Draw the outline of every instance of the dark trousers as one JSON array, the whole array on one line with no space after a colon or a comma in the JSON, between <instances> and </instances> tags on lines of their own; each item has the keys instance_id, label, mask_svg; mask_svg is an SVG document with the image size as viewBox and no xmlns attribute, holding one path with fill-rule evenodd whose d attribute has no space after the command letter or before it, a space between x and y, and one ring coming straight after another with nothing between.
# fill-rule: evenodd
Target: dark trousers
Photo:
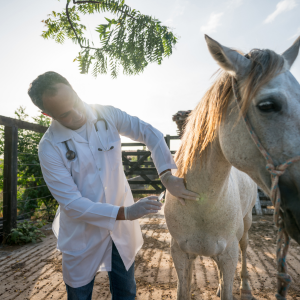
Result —
<instances>
[{"instance_id":1,"label":"dark trousers","mask_svg":"<svg viewBox=\"0 0 300 300\"><path fill-rule=\"evenodd\" d=\"M136 295L136 282L134 276L134 263L127 272L117 249L113 242L112 249L112 270L108 273L110 284L110 289L112 296L111 300L134 300ZM84 286L77 288L72 288L66 284L66 287L68 296L68 300L91 300L95 277L90 283Z\"/></svg>"}]
</instances>

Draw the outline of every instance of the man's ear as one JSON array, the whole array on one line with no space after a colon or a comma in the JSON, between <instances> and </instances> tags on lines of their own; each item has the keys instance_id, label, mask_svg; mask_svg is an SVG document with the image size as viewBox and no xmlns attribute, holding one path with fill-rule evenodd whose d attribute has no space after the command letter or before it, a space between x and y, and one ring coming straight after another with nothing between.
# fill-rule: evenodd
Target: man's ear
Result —
<instances>
[{"instance_id":1,"label":"man's ear","mask_svg":"<svg viewBox=\"0 0 300 300\"><path fill-rule=\"evenodd\" d=\"M287 49L282 55L288 63L288 65L289 69L290 69L297 57L299 52L300 42L300 36L299 36L290 48Z\"/></svg>"},{"instance_id":2,"label":"man's ear","mask_svg":"<svg viewBox=\"0 0 300 300\"><path fill-rule=\"evenodd\" d=\"M233 76L237 78L242 78L246 76L250 71L251 65L251 61L236 51L221 45L216 41L209 37L210 36L205 35L205 38L209 51L220 67L229 73Z\"/></svg>"}]
</instances>

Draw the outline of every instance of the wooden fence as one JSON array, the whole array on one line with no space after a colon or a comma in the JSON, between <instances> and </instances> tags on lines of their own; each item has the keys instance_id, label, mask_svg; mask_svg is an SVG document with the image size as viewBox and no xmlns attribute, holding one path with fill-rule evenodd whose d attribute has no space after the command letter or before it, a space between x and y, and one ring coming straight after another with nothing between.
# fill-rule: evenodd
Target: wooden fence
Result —
<instances>
[{"instance_id":1,"label":"wooden fence","mask_svg":"<svg viewBox=\"0 0 300 300\"><path fill-rule=\"evenodd\" d=\"M18 129L23 129L37 132L42 133L46 133L47 127L11 118L0 116L0 125L4 126L4 151L3 174L3 189L2 193L3 199L3 216L0 220L0 236L10 233L11 229L16 227L18 217L17 216L17 188L18 176L17 178L18 170Z\"/></svg>"}]
</instances>

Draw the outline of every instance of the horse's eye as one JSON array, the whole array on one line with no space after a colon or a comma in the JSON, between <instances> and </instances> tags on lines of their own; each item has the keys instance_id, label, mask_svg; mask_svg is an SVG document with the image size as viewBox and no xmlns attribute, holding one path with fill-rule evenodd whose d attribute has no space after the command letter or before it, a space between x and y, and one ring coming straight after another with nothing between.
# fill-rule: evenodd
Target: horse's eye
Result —
<instances>
[{"instance_id":1,"label":"horse's eye","mask_svg":"<svg viewBox=\"0 0 300 300\"><path fill-rule=\"evenodd\" d=\"M267 113L270 112L277 112L281 110L281 106L276 103L272 101L262 101L264 102L260 102L257 106L261 112Z\"/></svg>"}]
</instances>

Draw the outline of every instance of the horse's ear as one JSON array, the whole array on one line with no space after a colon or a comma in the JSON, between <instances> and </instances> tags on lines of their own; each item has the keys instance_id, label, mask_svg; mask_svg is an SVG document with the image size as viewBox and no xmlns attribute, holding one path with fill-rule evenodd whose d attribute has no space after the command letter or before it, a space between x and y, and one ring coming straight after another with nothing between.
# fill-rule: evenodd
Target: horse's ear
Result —
<instances>
[{"instance_id":1,"label":"horse's ear","mask_svg":"<svg viewBox=\"0 0 300 300\"><path fill-rule=\"evenodd\" d=\"M212 56L220 66L223 69L228 72L232 75L237 78L242 78L249 73L251 66L251 61L236 51L221 45L216 41L209 37L210 36L205 35L205 39L209 50Z\"/></svg>"},{"instance_id":2,"label":"horse's ear","mask_svg":"<svg viewBox=\"0 0 300 300\"><path fill-rule=\"evenodd\" d=\"M282 55L288 63L290 69L297 57L299 52L300 42L300 36L299 36L290 48L287 49Z\"/></svg>"}]
</instances>

